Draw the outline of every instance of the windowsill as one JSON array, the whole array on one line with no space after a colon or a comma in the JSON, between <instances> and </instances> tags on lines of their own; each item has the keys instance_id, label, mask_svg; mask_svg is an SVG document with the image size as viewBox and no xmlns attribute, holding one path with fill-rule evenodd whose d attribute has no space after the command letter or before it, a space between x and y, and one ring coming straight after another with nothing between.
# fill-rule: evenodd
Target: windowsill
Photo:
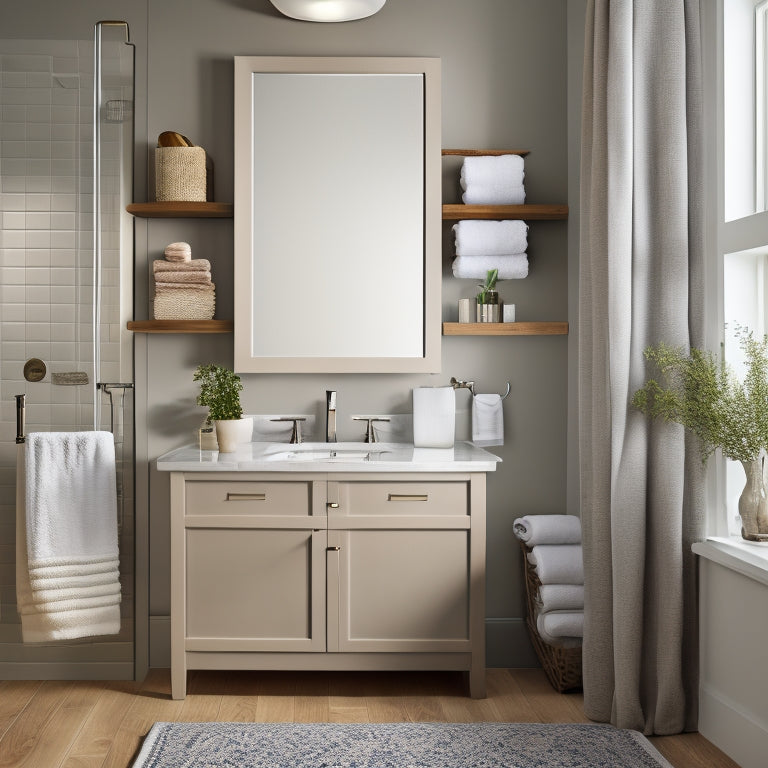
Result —
<instances>
[{"instance_id":1,"label":"windowsill","mask_svg":"<svg viewBox=\"0 0 768 768\"><path fill-rule=\"evenodd\" d=\"M693 544L692 549L695 554L739 573L763 584L768 586L768 543L751 542L735 537L709 537L703 542Z\"/></svg>"}]
</instances>

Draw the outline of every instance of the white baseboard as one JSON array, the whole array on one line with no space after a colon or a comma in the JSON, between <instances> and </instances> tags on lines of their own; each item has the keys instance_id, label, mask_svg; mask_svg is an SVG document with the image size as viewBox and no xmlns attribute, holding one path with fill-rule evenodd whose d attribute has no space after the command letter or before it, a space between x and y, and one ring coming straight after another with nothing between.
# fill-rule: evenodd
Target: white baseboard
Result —
<instances>
[{"instance_id":1,"label":"white baseboard","mask_svg":"<svg viewBox=\"0 0 768 768\"><path fill-rule=\"evenodd\" d=\"M768 724L755 713L748 712L733 701L706 685L702 685L700 692L699 719L699 732L706 738L730 757L743 768L764 768L768 746Z\"/></svg>"},{"instance_id":2,"label":"white baseboard","mask_svg":"<svg viewBox=\"0 0 768 768\"><path fill-rule=\"evenodd\" d=\"M517 618L486 619L486 666L503 668L536 667L540 666L527 633L524 620ZM150 636L149 651L149 666L156 668L170 668L170 616L150 616L149 625Z\"/></svg>"}]
</instances>

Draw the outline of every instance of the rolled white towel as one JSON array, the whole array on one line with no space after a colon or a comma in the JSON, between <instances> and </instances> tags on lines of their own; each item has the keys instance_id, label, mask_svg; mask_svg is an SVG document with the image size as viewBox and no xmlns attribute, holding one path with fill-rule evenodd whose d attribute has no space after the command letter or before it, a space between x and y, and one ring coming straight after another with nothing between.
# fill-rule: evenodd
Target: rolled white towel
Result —
<instances>
[{"instance_id":1,"label":"rolled white towel","mask_svg":"<svg viewBox=\"0 0 768 768\"><path fill-rule=\"evenodd\" d=\"M536 545L527 556L528 560L536 569L537 575L542 584L584 584L582 550L581 544L555 545L545 545Z\"/></svg>"},{"instance_id":2,"label":"rolled white towel","mask_svg":"<svg viewBox=\"0 0 768 768\"><path fill-rule=\"evenodd\" d=\"M498 269L498 280L513 279L522 279L528 276L528 258L526 253L491 256L457 256L453 262L452 267L454 278L467 278L484 279L489 269Z\"/></svg>"},{"instance_id":3,"label":"rolled white towel","mask_svg":"<svg viewBox=\"0 0 768 768\"><path fill-rule=\"evenodd\" d=\"M464 159L460 175L460 184L464 192L462 196L463 202L469 204L523 204L525 199L524 180L524 161L521 155L502 155L500 156L471 156Z\"/></svg>"},{"instance_id":4,"label":"rolled white towel","mask_svg":"<svg viewBox=\"0 0 768 768\"><path fill-rule=\"evenodd\" d=\"M455 234L455 251L457 256L487 256L523 253L527 251L527 236L528 226L524 221L518 220L491 221L481 220L462 220L453 226Z\"/></svg>"},{"instance_id":5,"label":"rolled white towel","mask_svg":"<svg viewBox=\"0 0 768 768\"><path fill-rule=\"evenodd\" d=\"M582 585L560 584L542 584L538 591L538 601L541 613L558 610L575 611L583 610L584 606L584 588Z\"/></svg>"},{"instance_id":6,"label":"rolled white towel","mask_svg":"<svg viewBox=\"0 0 768 768\"><path fill-rule=\"evenodd\" d=\"M564 610L546 613L542 612L537 617L537 628L541 637L548 642L556 641L565 638L583 638L584 616L583 611L568 612Z\"/></svg>"},{"instance_id":7,"label":"rolled white towel","mask_svg":"<svg viewBox=\"0 0 768 768\"><path fill-rule=\"evenodd\" d=\"M531 547L542 544L580 544L582 540L580 519L574 515L526 515L515 520L513 524L513 530L518 539L524 542Z\"/></svg>"}]
</instances>

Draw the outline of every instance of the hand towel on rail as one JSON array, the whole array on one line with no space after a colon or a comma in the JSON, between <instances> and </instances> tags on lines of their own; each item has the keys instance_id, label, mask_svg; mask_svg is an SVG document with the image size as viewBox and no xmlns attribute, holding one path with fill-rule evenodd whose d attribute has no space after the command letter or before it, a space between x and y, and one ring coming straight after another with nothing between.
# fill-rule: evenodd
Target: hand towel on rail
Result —
<instances>
[{"instance_id":1,"label":"hand towel on rail","mask_svg":"<svg viewBox=\"0 0 768 768\"><path fill-rule=\"evenodd\" d=\"M455 251L457 256L491 256L523 253L527 251L528 242L527 237L528 226L524 221L518 220L492 221L482 220L462 220L453 226L455 237Z\"/></svg>"},{"instance_id":2,"label":"hand towel on rail","mask_svg":"<svg viewBox=\"0 0 768 768\"><path fill-rule=\"evenodd\" d=\"M523 204L525 200L524 177L524 160L522 156L509 154L497 156L471 156L464 159L460 174L460 185L464 192L462 196L463 202L469 204Z\"/></svg>"},{"instance_id":3,"label":"hand towel on rail","mask_svg":"<svg viewBox=\"0 0 768 768\"><path fill-rule=\"evenodd\" d=\"M453 275L457 278L466 278L485 279L488 270L497 268L499 280L512 279L522 279L528 276L528 258L526 253L495 256L457 256L454 260L452 266Z\"/></svg>"},{"instance_id":4,"label":"hand towel on rail","mask_svg":"<svg viewBox=\"0 0 768 768\"><path fill-rule=\"evenodd\" d=\"M525 515L515 520L513 524L513 530L518 539L524 542L530 547L542 544L580 544L582 540L580 518L574 515L543 514L541 515Z\"/></svg>"},{"instance_id":5,"label":"hand towel on rail","mask_svg":"<svg viewBox=\"0 0 768 768\"><path fill-rule=\"evenodd\" d=\"M489 394L475 394L472 399L472 443L479 447L502 446L504 442L503 401L499 394L491 393Z\"/></svg>"},{"instance_id":6,"label":"hand towel on rail","mask_svg":"<svg viewBox=\"0 0 768 768\"><path fill-rule=\"evenodd\" d=\"M17 588L23 640L27 642L39 642L118 633L120 628L120 591L118 567L117 511L114 441L110 432L31 433L27 436L21 481L17 485Z\"/></svg>"},{"instance_id":7,"label":"hand towel on rail","mask_svg":"<svg viewBox=\"0 0 768 768\"><path fill-rule=\"evenodd\" d=\"M557 545L548 545L536 545L527 556L528 560L536 569L537 575L542 584L576 584L583 585L584 581L582 553L582 548L580 544Z\"/></svg>"}]
</instances>

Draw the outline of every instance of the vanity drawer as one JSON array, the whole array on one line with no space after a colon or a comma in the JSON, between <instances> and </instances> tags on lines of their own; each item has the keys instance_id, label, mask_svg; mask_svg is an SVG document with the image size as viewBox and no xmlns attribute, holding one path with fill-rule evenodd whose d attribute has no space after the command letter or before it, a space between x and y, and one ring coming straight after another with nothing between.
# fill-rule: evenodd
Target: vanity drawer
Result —
<instances>
[{"instance_id":1,"label":"vanity drawer","mask_svg":"<svg viewBox=\"0 0 768 768\"><path fill-rule=\"evenodd\" d=\"M334 485L338 486L337 495L339 506L337 510L330 509L331 515L335 512L347 516L465 516L469 514L468 492L469 486L467 482L412 482L408 481L398 482L354 482L329 483L329 501L334 501Z\"/></svg>"},{"instance_id":2,"label":"vanity drawer","mask_svg":"<svg viewBox=\"0 0 768 768\"><path fill-rule=\"evenodd\" d=\"M313 483L309 481L274 482L224 481L220 482L214 481L196 482L186 482L186 497L185 512L187 516L220 515L277 516L308 516L312 514L313 504Z\"/></svg>"}]
</instances>

